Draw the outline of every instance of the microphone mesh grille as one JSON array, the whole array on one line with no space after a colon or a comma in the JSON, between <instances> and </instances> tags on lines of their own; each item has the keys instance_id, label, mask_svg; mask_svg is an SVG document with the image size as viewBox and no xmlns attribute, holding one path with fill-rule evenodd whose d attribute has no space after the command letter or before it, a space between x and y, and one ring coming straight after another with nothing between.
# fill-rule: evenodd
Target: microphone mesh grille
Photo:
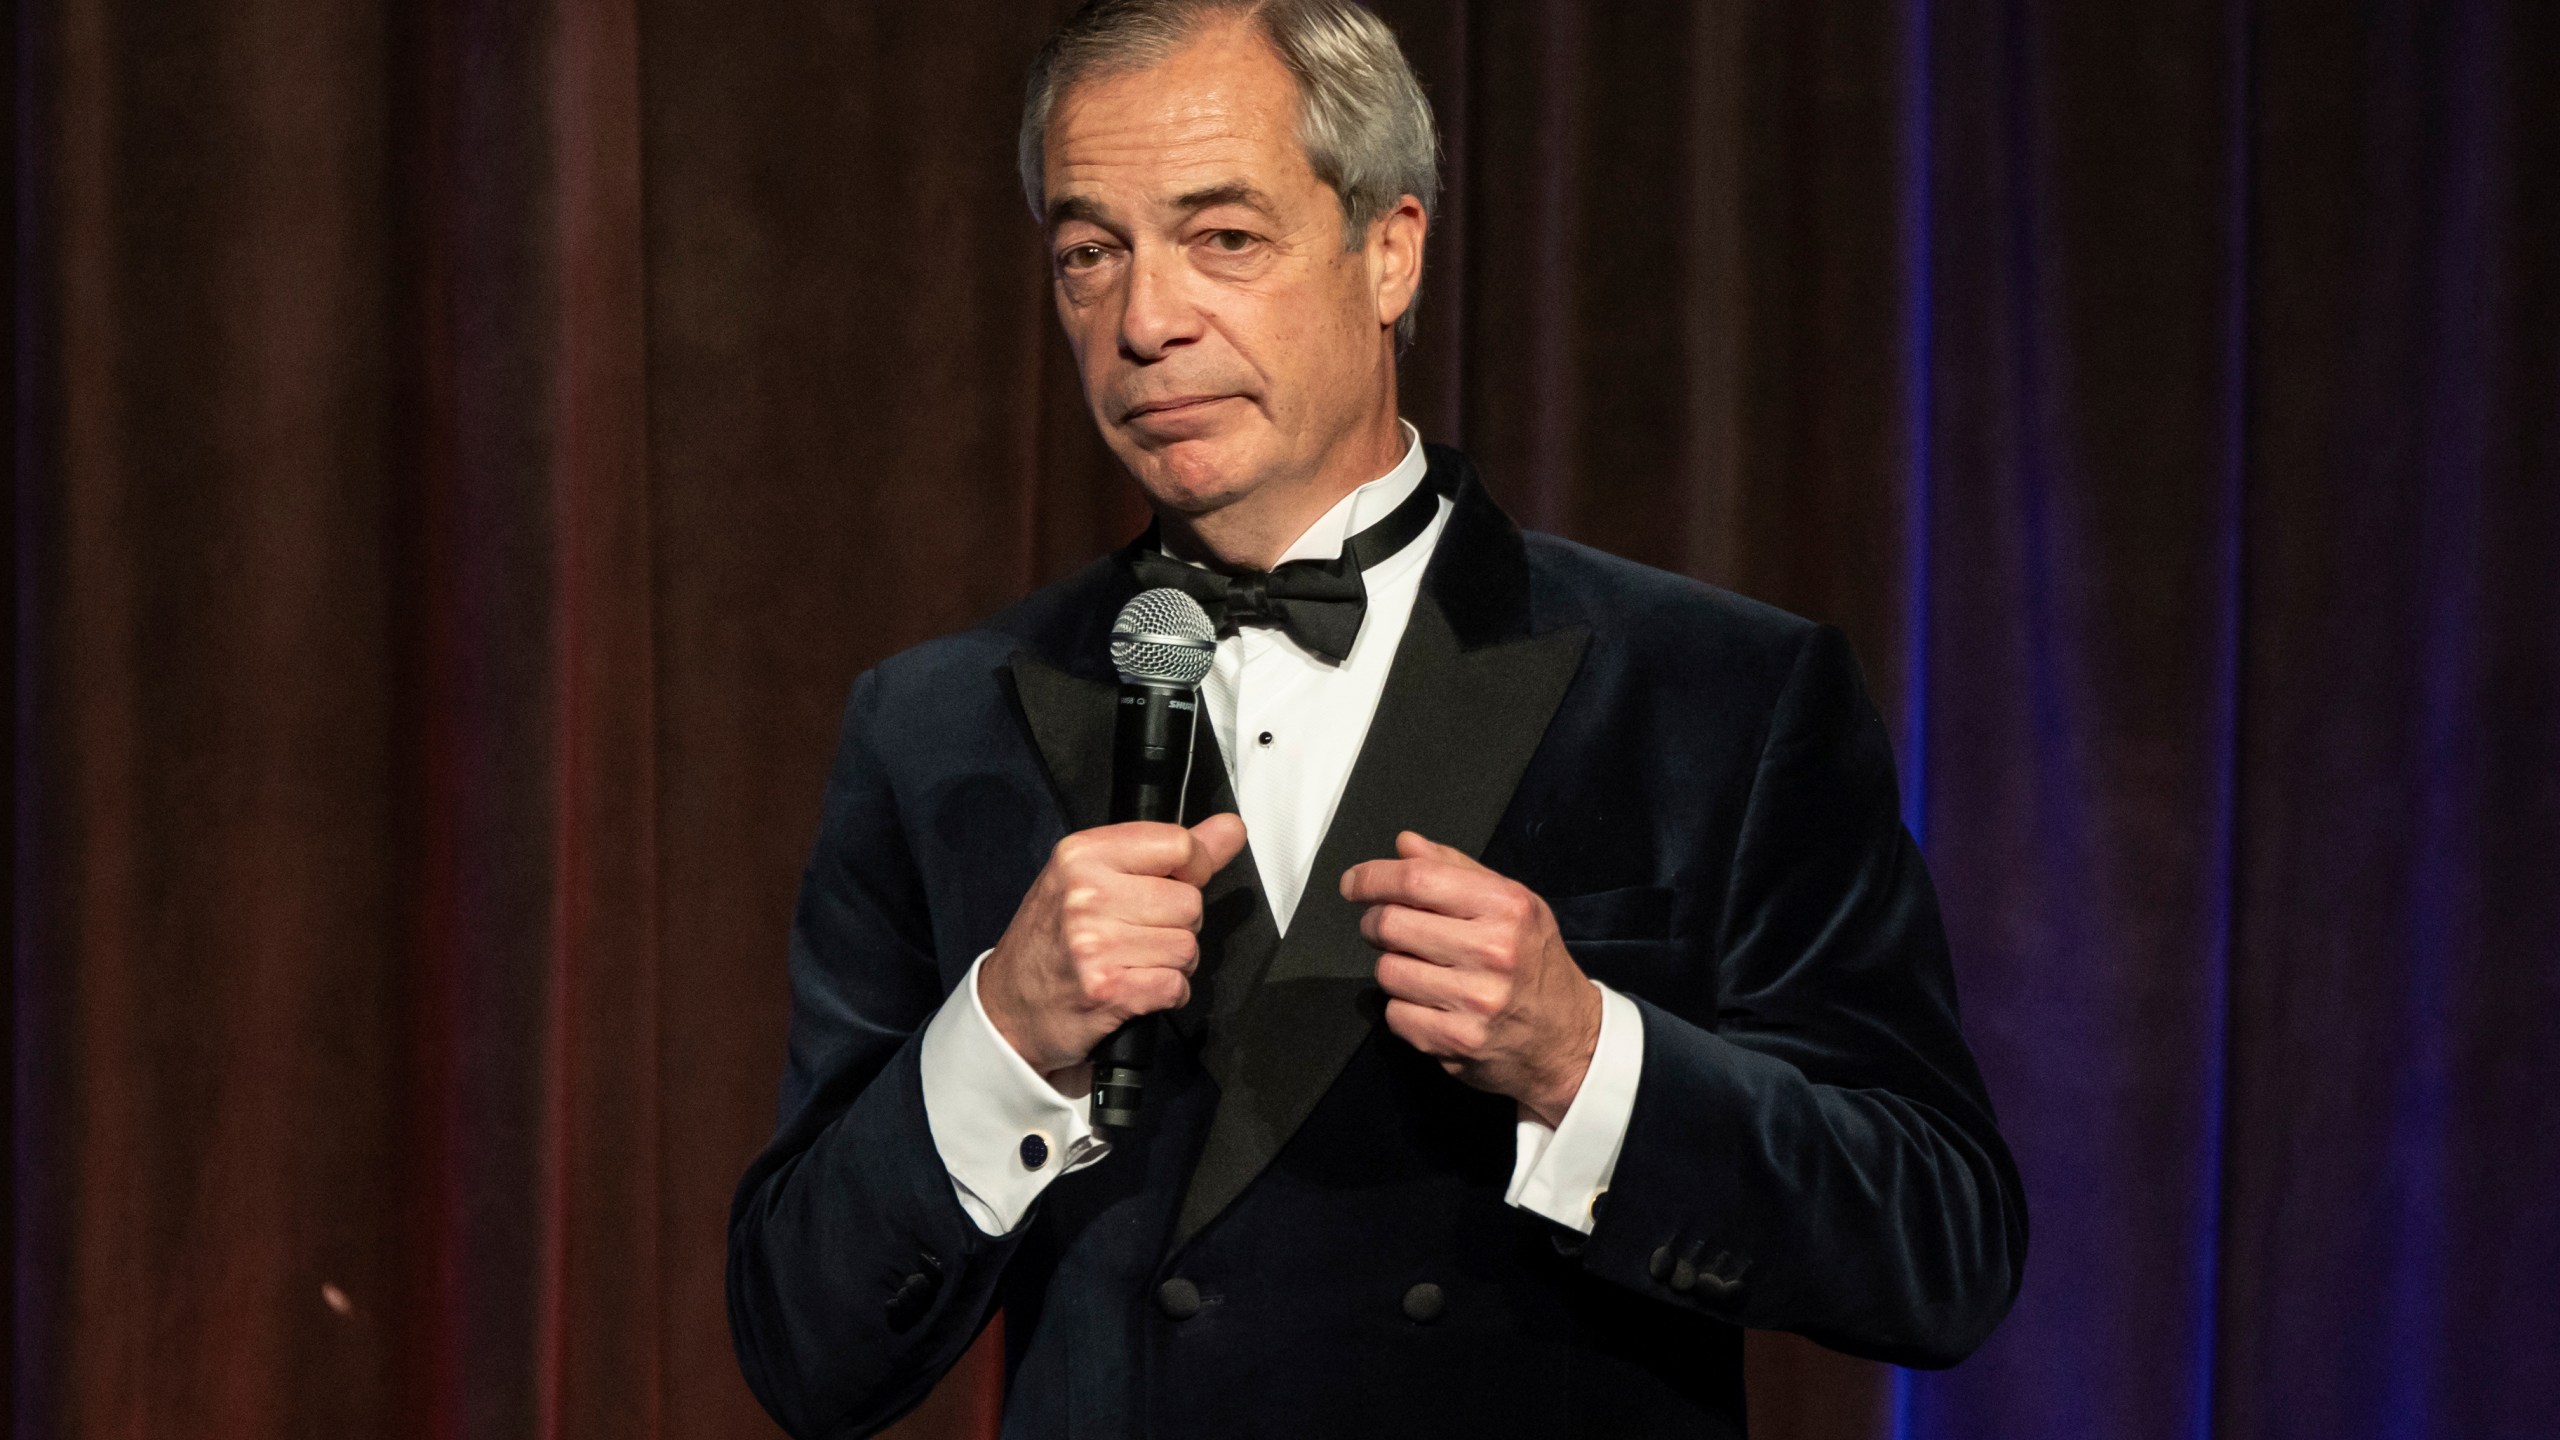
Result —
<instances>
[{"instance_id":1,"label":"microphone mesh grille","mask_svg":"<svg viewBox=\"0 0 2560 1440\"><path fill-rule=\"evenodd\" d=\"M1195 687L1212 667L1216 633L1205 611L1192 596L1170 585L1145 591L1131 599L1119 612L1113 627L1109 654L1120 674L1134 681Z\"/></svg>"}]
</instances>

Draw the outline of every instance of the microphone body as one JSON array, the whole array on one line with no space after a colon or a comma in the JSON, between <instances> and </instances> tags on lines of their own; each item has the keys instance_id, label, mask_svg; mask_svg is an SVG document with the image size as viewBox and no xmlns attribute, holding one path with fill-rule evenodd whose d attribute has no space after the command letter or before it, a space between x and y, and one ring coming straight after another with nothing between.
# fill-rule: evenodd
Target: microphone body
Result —
<instances>
[{"instance_id":1,"label":"microphone body","mask_svg":"<svg viewBox=\"0 0 2560 1440\"><path fill-rule=\"evenodd\" d=\"M1116 702L1110 822L1146 821L1179 824L1199 707L1198 689L1123 677ZM1153 1014L1133 1017L1103 1043L1095 1055L1092 1121L1098 1126L1127 1129L1138 1124L1145 1072L1152 1062L1159 1019Z\"/></svg>"},{"instance_id":2,"label":"microphone body","mask_svg":"<svg viewBox=\"0 0 2560 1440\"><path fill-rule=\"evenodd\" d=\"M1120 678L1115 714L1110 821L1181 822L1200 711L1199 682L1212 666L1215 630L1198 601L1175 587L1161 587L1143 592L1123 607L1112 628L1111 656ZM1093 1056L1092 1121L1098 1127L1129 1130L1139 1122L1146 1072L1153 1058L1159 1019L1153 1014L1134 1017L1101 1044Z\"/></svg>"},{"instance_id":3,"label":"microphone body","mask_svg":"<svg viewBox=\"0 0 2560 1440\"><path fill-rule=\"evenodd\" d=\"M1198 688L1122 677L1116 704L1110 821L1114 823L1140 820L1179 824L1199 705Z\"/></svg>"}]
</instances>

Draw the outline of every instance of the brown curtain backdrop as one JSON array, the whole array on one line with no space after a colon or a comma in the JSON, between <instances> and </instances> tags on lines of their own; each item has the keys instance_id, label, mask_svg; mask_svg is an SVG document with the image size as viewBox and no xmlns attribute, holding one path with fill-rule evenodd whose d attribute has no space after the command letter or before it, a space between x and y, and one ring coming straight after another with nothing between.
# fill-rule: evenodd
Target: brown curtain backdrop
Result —
<instances>
[{"instance_id":1,"label":"brown curtain backdrop","mask_svg":"<svg viewBox=\"0 0 2560 1440\"><path fill-rule=\"evenodd\" d=\"M1143 514L1083 415L1011 164L1021 69L1065 3L637 0L19 0L13 28L12 522L11 1414L33 1436L769 1436L731 1360L720 1285L729 1187L770 1126L784 1027L783 937L846 687L865 665L981 616L1131 534ZM2037 1235L2018 1315L1952 1376L1913 1379L1782 1338L1753 1337L1758 1436L2526 1436L2560 1386L2547 1177L2560 1171L2560 895L2560 98L2560 20L2534 0L2111 0L2104 4L1385 0L1445 125L1448 202L1435 224L1405 411L1472 453L1515 518L1846 626L1897 734L1910 813L1941 884L1971 1027L2028 1179ZM993 1355L984 1344L902 1434L993 1435Z\"/></svg>"}]
</instances>

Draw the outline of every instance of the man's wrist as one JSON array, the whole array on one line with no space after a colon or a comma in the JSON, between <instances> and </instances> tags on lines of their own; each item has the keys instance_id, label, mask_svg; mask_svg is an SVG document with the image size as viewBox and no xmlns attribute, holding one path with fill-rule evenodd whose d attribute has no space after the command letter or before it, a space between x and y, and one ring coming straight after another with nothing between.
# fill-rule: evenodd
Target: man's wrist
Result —
<instances>
[{"instance_id":1,"label":"man's wrist","mask_svg":"<svg viewBox=\"0 0 2560 1440\"><path fill-rule=\"evenodd\" d=\"M1093 1067L1088 1059L1053 1071L1043 1072L1043 1078L1064 1097L1076 1100L1086 1099L1091 1094Z\"/></svg>"},{"instance_id":2,"label":"man's wrist","mask_svg":"<svg viewBox=\"0 0 2560 1440\"><path fill-rule=\"evenodd\" d=\"M1575 1099L1587 1075L1600 1038L1604 1006L1599 986L1577 971L1578 998L1572 1036L1562 1047L1562 1059L1553 1067L1549 1079L1531 1096L1517 1097L1533 1116L1551 1128L1558 1127Z\"/></svg>"},{"instance_id":3,"label":"man's wrist","mask_svg":"<svg viewBox=\"0 0 2560 1440\"><path fill-rule=\"evenodd\" d=\"M1552 1126L1521 1104L1512 1179L1505 1193L1506 1202L1588 1235L1594 1231L1596 1198L1610 1187L1631 1118L1644 1062L1643 1019L1633 1000L1595 981L1603 1005L1600 1033L1580 1084L1565 1111Z\"/></svg>"},{"instance_id":4,"label":"man's wrist","mask_svg":"<svg viewBox=\"0 0 2560 1440\"><path fill-rule=\"evenodd\" d=\"M1044 1055L1026 1042L1027 1030L1014 1024L1009 1011L996 999L989 995L987 987L1001 965L1001 945L990 950L977 968L978 974L971 1001L996 1035L1033 1070L1063 1096L1079 1099L1090 1090L1090 1064L1081 1056L1061 1062L1057 1057Z\"/></svg>"},{"instance_id":5,"label":"man's wrist","mask_svg":"<svg viewBox=\"0 0 2560 1440\"><path fill-rule=\"evenodd\" d=\"M1097 1160L1108 1149L1108 1137L1093 1132L1082 1105L1039 1074L995 1027L978 1001L977 979L986 962L983 954L964 979L965 997L956 991L925 1026L920 1066L927 1125L962 1206L979 1229L989 1234L1011 1233L1054 1177Z\"/></svg>"}]
</instances>

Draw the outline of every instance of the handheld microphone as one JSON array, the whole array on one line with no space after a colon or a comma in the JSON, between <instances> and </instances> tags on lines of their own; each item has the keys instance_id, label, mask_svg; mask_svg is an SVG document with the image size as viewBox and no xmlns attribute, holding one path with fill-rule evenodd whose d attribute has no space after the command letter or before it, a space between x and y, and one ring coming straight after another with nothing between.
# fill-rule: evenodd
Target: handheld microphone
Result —
<instances>
[{"instance_id":1,"label":"handheld microphone","mask_svg":"<svg viewBox=\"0 0 2560 1440\"><path fill-rule=\"evenodd\" d=\"M1115 720L1110 821L1181 822L1199 716L1198 686L1214 660L1215 629L1198 601L1178 588L1160 587L1142 592L1122 607L1111 630L1110 655L1120 677ZM1159 1018L1151 1013L1130 1019L1094 1053L1093 1124L1127 1130L1138 1123L1145 1073L1152 1059Z\"/></svg>"}]
</instances>

